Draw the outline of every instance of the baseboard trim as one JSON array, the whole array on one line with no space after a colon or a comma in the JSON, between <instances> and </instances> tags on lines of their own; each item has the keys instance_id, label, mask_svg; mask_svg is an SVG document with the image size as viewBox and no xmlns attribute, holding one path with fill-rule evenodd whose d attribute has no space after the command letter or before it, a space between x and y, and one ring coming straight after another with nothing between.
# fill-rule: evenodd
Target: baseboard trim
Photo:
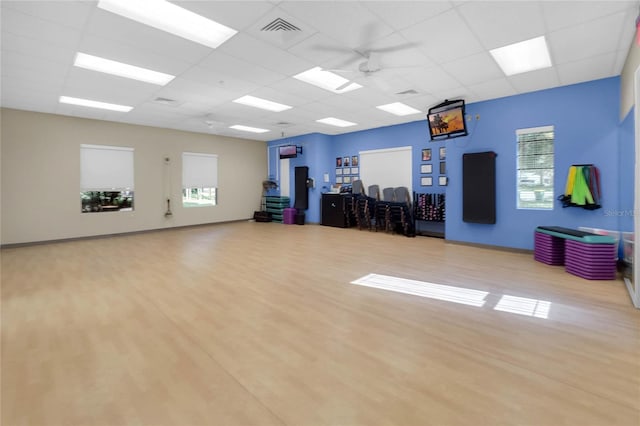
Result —
<instances>
[{"instance_id":1,"label":"baseboard trim","mask_svg":"<svg viewBox=\"0 0 640 426\"><path fill-rule=\"evenodd\" d=\"M227 224L250 221L250 217L245 219L242 219L227 221L206 223L198 224L177 226L125 232L99 235L75 237L28 242L4 244L0 245L0 249L7 249L24 247L40 245L61 243L86 240L111 238L156 232L177 230Z\"/></svg>"},{"instance_id":2,"label":"baseboard trim","mask_svg":"<svg viewBox=\"0 0 640 426\"><path fill-rule=\"evenodd\" d=\"M483 248L505 252L518 253L533 254L534 251L531 249L525 249L508 247L493 245L461 241L453 240L445 240L446 243L468 246L478 248Z\"/></svg>"}]
</instances>

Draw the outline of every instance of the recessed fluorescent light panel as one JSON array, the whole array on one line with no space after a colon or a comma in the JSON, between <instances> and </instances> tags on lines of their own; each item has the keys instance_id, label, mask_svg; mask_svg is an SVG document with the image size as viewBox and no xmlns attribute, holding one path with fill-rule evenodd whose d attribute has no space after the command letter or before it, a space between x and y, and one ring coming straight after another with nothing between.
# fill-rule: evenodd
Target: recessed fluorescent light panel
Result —
<instances>
[{"instance_id":1,"label":"recessed fluorescent light panel","mask_svg":"<svg viewBox=\"0 0 640 426\"><path fill-rule=\"evenodd\" d=\"M238 32L237 31L164 0L99 0L98 7L108 11L167 32L215 49Z\"/></svg>"},{"instance_id":2,"label":"recessed fluorescent light panel","mask_svg":"<svg viewBox=\"0 0 640 426\"><path fill-rule=\"evenodd\" d=\"M78 52L75 58L74 65L78 67L132 79L163 86L175 78L175 76L143 68L111 60Z\"/></svg>"},{"instance_id":3,"label":"recessed fluorescent light panel","mask_svg":"<svg viewBox=\"0 0 640 426\"><path fill-rule=\"evenodd\" d=\"M265 133L270 131L267 129L257 128L248 126L240 125L233 125L229 127L236 130L237 130L255 133Z\"/></svg>"},{"instance_id":4,"label":"recessed fluorescent light panel","mask_svg":"<svg viewBox=\"0 0 640 426\"><path fill-rule=\"evenodd\" d=\"M232 102L267 110L277 112L279 112L293 108L290 106L267 100L252 96L248 95L237 99Z\"/></svg>"},{"instance_id":5,"label":"recessed fluorescent light panel","mask_svg":"<svg viewBox=\"0 0 640 426\"><path fill-rule=\"evenodd\" d=\"M551 60L546 41L544 35L536 38L513 44L490 50L490 53L501 68L505 75L509 76L550 67L552 66Z\"/></svg>"},{"instance_id":6,"label":"recessed fluorescent light panel","mask_svg":"<svg viewBox=\"0 0 640 426\"><path fill-rule=\"evenodd\" d=\"M403 116L420 113L421 111L418 110L400 102L393 103L377 106L376 108L398 116Z\"/></svg>"},{"instance_id":7,"label":"recessed fluorescent light panel","mask_svg":"<svg viewBox=\"0 0 640 426\"><path fill-rule=\"evenodd\" d=\"M133 108L132 106L128 106L108 103L91 100L84 99L65 96L60 96L59 101L61 103L69 104L88 107L95 108L103 109L121 112L130 112Z\"/></svg>"},{"instance_id":8,"label":"recessed fluorescent light panel","mask_svg":"<svg viewBox=\"0 0 640 426\"><path fill-rule=\"evenodd\" d=\"M317 122L338 127L347 127L352 126L358 124L356 123L355 123L331 117L321 119L315 121Z\"/></svg>"},{"instance_id":9,"label":"recessed fluorescent light panel","mask_svg":"<svg viewBox=\"0 0 640 426\"><path fill-rule=\"evenodd\" d=\"M339 75L329 71L324 70L320 67L316 67L298 74L293 77L299 80L308 83L332 92L338 94L347 92L361 88L362 86L356 83L347 84L349 80Z\"/></svg>"}]
</instances>

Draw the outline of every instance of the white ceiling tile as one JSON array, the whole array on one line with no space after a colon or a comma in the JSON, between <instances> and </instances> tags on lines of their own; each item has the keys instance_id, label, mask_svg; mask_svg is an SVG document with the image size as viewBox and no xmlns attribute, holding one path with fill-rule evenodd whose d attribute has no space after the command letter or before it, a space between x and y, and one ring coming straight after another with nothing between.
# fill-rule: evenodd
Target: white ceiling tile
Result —
<instances>
[{"instance_id":1,"label":"white ceiling tile","mask_svg":"<svg viewBox=\"0 0 640 426\"><path fill-rule=\"evenodd\" d=\"M291 76L310 68L314 65L286 51L278 49L268 43L251 36L243 34L238 34L218 48L220 51L244 60L258 64L265 68Z\"/></svg>"},{"instance_id":2,"label":"white ceiling tile","mask_svg":"<svg viewBox=\"0 0 640 426\"><path fill-rule=\"evenodd\" d=\"M67 67L73 60L75 54L74 50L67 47L62 47L37 40L32 38L21 36L11 33L4 33L2 36L2 46L3 52L8 51L23 55L29 56L35 58L41 58L50 62L54 62Z\"/></svg>"},{"instance_id":3,"label":"white ceiling tile","mask_svg":"<svg viewBox=\"0 0 640 426\"><path fill-rule=\"evenodd\" d=\"M553 64L559 64L580 60L593 56L598 56L609 52L616 51L621 35L621 28L625 20L626 13L622 12L591 21L587 23L578 25L553 32L549 34L548 39Z\"/></svg>"},{"instance_id":4,"label":"white ceiling tile","mask_svg":"<svg viewBox=\"0 0 640 426\"><path fill-rule=\"evenodd\" d=\"M415 24L436 16L452 8L452 4L447 1L429 1L425 2L413 1L370 1L363 4L391 27L396 30L401 30Z\"/></svg>"},{"instance_id":5,"label":"white ceiling tile","mask_svg":"<svg viewBox=\"0 0 640 426\"><path fill-rule=\"evenodd\" d=\"M179 5L184 8L213 20L219 23L239 31L247 29L254 25L256 21L275 7L267 2L247 0L243 1L180 1Z\"/></svg>"},{"instance_id":6,"label":"white ceiling tile","mask_svg":"<svg viewBox=\"0 0 640 426\"><path fill-rule=\"evenodd\" d=\"M108 102L129 104L134 103L138 103L150 97L160 90L160 86L126 78L76 67L71 67L67 75L63 89L64 91L70 90L80 95L76 97L85 97L92 99L89 94L95 94ZM77 96L67 93L65 94L69 96ZM82 93L87 93L87 96L82 96Z\"/></svg>"},{"instance_id":7,"label":"white ceiling tile","mask_svg":"<svg viewBox=\"0 0 640 426\"><path fill-rule=\"evenodd\" d=\"M237 93L238 97L256 90L259 86L250 82L233 77L235 76L218 73L198 66L194 66L189 70L181 75L182 78L203 84L213 88L218 88Z\"/></svg>"},{"instance_id":8,"label":"white ceiling tile","mask_svg":"<svg viewBox=\"0 0 640 426\"><path fill-rule=\"evenodd\" d=\"M7 9L3 7L1 15L2 32L8 32L16 35L41 41L51 45L62 47L73 48L78 45L82 35L81 30L67 26L48 21L22 13L13 9Z\"/></svg>"},{"instance_id":9,"label":"white ceiling tile","mask_svg":"<svg viewBox=\"0 0 640 426\"><path fill-rule=\"evenodd\" d=\"M3 9L5 7L51 22L80 30L84 28L87 20L94 9L94 3L85 1L11 1L3 0Z\"/></svg>"},{"instance_id":10,"label":"white ceiling tile","mask_svg":"<svg viewBox=\"0 0 640 426\"><path fill-rule=\"evenodd\" d=\"M504 2L484 1L467 2L457 8L460 13L480 42L487 50L526 40L543 35L546 30L541 6L539 2L523 1Z\"/></svg>"},{"instance_id":11,"label":"white ceiling tile","mask_svg":"<svg viewBox=\"0 0 640 426\"><path fill-rule=\"evenodd\" d=\"M556 68L554 67L511 76L508 79L512 86L516 89L518 93L525 93L559 86L560 82L558 77Z\"/></svg>"},{"instance_id":12,"label":"white ceiling tile","mask_svg":"<svg viewBox=\"0 0 640 426\"><path fill-rule=\"evenodd\" d=\"M609 77L613 76L611 64L615 63L617 52L603 54L604 57L593 57L578 61L561 64L556 67L560 80L560 84L565 85Z\"/></svg>"},{"instance_id":13,"label":"white ceiling tile","mask_svg":"<svg viewBox=\"0 0 640 426\"><path fill-rule=\"evenodd\" d=\"M637 17L638 9L638 1L603 0L594 0L592 1L544 1L540 2L542 6L548 32L553 32L557 30L590 22L612 14L633 9Z\"/></svg>"},{"instance_id":14,"label":"white ceiling tile","mask_svg":"<svg viewBox=\"0 0 640 426\"><path fill-rule=\"evenodd\" d=\"M475 94L479 100L486 100L496 98L511 96L516 94L516 90L512 86L506 77L502 77L494 80L485 81L468 86L469 90Z\"/></svg>"},{"instance_id":15,"label":"white ceiling tile","mask_svg":"<svg viewBox=\"0 0 640 426\"><path fill-rule=\"evenodd\" d=\"M182 61L177 58L167 54L162 54L146 49L141 49L128 43L117 40L92 35L88 35L82 40L77 49L77 51L133 65L173 75L177 75L189 69L193 64L188 62Z\"/></svg>"},{"instance_id":16,"label":"white ceiling tile","mask_svg":"<svg viewBox=\"0 0 640 426\"><path fill-rule=\"evenodd\" d=\"M238 79L245 80L260 85L268 85L287 78L287 76L267 69L253 62L246 61L229 55L219 50L212 53L200 62L199 66L203 68L225 76L232 76Z\"/></svg>"},{"instance_id":17,"label":"white ceiling tile","mask_svg":"<svg viewBox=\"0 0 640 426\"><path fill-rule=\"evenodd\" d=\"M412 83L414 88L419 91L429 93L456 88L462 84L440 67L432 67L430 68L417 70L403 74L404 78Z\"/></svg>"},{"instance_id":18,"label":"white ceiling tile","mask_svg":"<svg viewBox=\"0 0 640 426\"><path fill-rule=\"evenodd\" d=\"M460 17L456 10L451 10L419 24L417 24L405 29L400 32L409 42L413 42L424 46L422 50L425 55L439 64L457 59L477 53L484 50L482 46L470 30L467 25Z\"/></svg>"},{"instance_id":19,"label":"white ceiling tile","mask_svg":"<svg viewBox=\"0 0 640 426\"><path fill-rule=\"evenodd\" d=\"M210 106L215 106L230 101L239 97L238 93L232 90L227 89L224 85L204 83L188 79L182 76L175 79L156 93L156 96L175 100L180 104L187 102L193 102Z\"/></svg>"},{"instance_id":20,"label":"white ceiling tile","mask_svg":"<svg viewBox=\"0 0 640 426\"><path fill-rule=\"evenodd\" d=\"M445 71L463 85L471 85L486 81L493 80L504 76L503 73L490 55L485 52L477 54L441 65Z\"/></svg>"},{"instance_id":21,"label":"white ceiling tile","mask_svg":"<svg viewBox=\"0 0 640 426\"><path fill-rule=\"evenodd\" d=\"M369 44L392 33L393 29L380 20L360 2L351 1L341 2L308 2L288 1L280 4L280 7L292 15L311 23L321 32L335 40L337 46L343 46L356 49Z\"/></svg>"}]
</instances>

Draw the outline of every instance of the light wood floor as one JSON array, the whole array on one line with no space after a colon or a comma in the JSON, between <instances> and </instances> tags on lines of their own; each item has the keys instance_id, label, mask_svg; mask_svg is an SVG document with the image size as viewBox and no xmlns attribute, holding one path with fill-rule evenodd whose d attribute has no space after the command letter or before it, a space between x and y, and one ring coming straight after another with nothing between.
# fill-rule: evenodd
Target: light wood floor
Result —
<instances>
[{"instance_id":1,"label":"light wood floor","mask_svg":"<svg viewBox=\"0 0 640 426\"><path fill-rule=\"evenodd\" d=\"M457 425L640 425L640 311L633 309L622 281L588 281L533 261L531 254L505 252L447 243L438 239L392 235L314 225L296 226L247 222L2 250L2 425ZM370 272L490 292L483 307L475 307L348 284ZM513 314L492 309L503 294L552 302L548 319Z\"/></svg>"}]
</instances>

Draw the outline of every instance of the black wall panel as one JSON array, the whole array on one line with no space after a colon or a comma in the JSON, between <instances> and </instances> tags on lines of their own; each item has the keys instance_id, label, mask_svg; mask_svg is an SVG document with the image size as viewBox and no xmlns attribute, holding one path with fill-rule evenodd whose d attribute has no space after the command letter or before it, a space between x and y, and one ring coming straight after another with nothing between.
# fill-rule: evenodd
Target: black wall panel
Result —
<instances>
[{"instance_id":1,"label":"black wall panel","mask_svg":"<svg viewBox=\"0 0 640 426\"><path fill-rule=\"evenodd\" d=\"M308 172L309 168L306 166L301 166L299 167L295 167L295 201L294 208L301 210L308 210L308 189L307 185L308 177Z\"/></svg>"},{"instance_id":2,"label":"black wall panel","mask_svg":"<svg viewBox=\"0 0 640 426\"><path fill-rule=\"evenodd\" d=\"M463 153L463 221L473 223L492 224L496 224L496 173L495 160L497 155L495 152Z\"/></svg>"}]
</instances>

